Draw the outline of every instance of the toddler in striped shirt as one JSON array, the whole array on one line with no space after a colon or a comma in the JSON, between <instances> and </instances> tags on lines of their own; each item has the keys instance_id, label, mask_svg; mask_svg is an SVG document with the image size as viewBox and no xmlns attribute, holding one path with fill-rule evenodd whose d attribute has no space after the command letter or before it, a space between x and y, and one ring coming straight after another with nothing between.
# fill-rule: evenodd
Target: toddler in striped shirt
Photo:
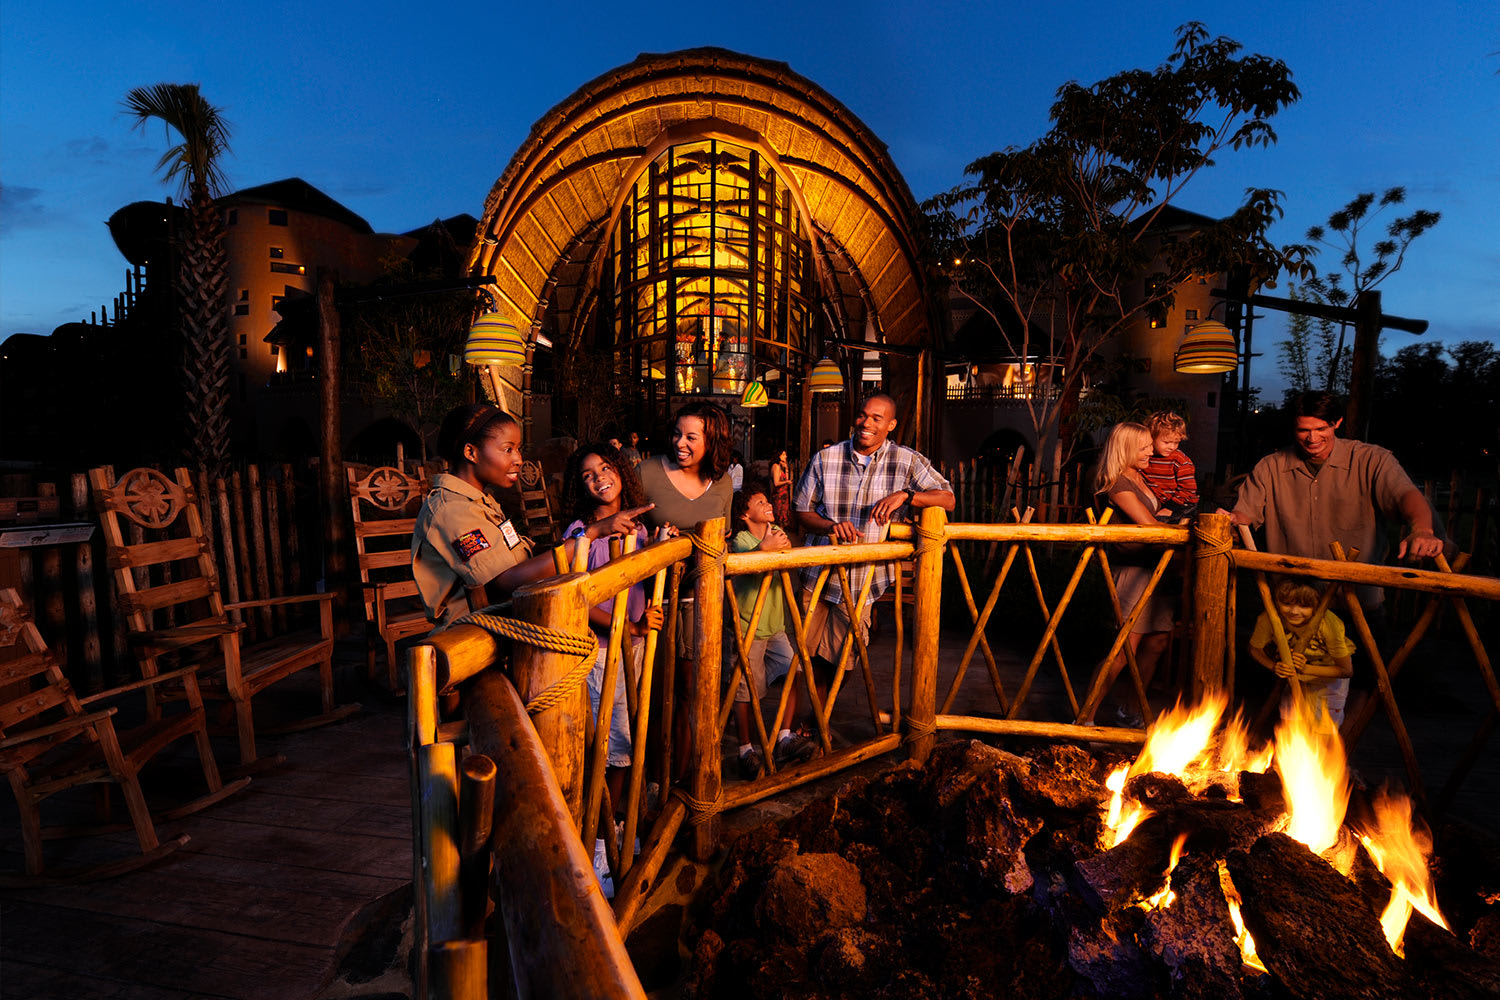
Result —
<instances>
[{"instance_id":1,"label":"toddler in striped shirt","mask_svg":"<svg viewBox=\"0 0 1500 1000\"><path fill-rule=\"evenodd\" d=\"M1142 476L1160 503L1158 519L1173 521L1196 514L1199 499L1194 464L1180 449L1181 442L1186 440L1186 421L1179 414L1166 410L1153 413L1145 423L1152 436L1153 454Z\"/></svg>"}]
</instances>

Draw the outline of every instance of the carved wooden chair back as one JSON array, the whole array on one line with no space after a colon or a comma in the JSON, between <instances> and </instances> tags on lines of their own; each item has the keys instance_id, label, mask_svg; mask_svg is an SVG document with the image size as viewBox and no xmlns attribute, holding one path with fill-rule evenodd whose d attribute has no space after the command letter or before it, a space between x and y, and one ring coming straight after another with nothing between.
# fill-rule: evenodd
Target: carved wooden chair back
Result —
<instances>
[{"instance_id":1,"label":"carved wooden chair back","mask_svg":"<svg viewBox=\"0 0 1500 1000\"><path fill-rule=\"evenodd\" d=\"M553 503L542 466L537 462L528 460L523 463L518 485L521 497L524 522L524 532L531 537L538 547L550 545L559 539Z\"/></svg>"},{"instance_id":2,"label":"carved wooden chair back","mask_svg":"<svg viewBox=\"0 0 1500 1000\"><path fill-rule=\"evenodd\" d=\"M144 677L153 677L175 662L196 659L204 664L202 685L205 697L233 702L242 765L256 760L252 697L270 685L304 668L317 667L323 714L297 724L299 728L345 717L359 706L334 707L332 665L333 643L332 594L269 598L225 604L189 472L179 467L172 478L150 467L133 469L116 478L109 467L92 469L89 478L122 613ZM275 636L265 642L242 648L241 625L229 616L249 609L310 603L318 603L319 615L317 626Z\"/></svg>"},{"instance_id":3,"label":"carved wooden chair back","mask_svg":"<svg viewBox=\"0 0 1500 1000\"><path fill-rule=\"evenodd\" d=\"M431 487L423 472L411 476L394 467L377 467L362 477L356 469L347 470L354 535L366 621L372 631L367 656L367 673L374 678L376 648L383 645L386 656L388 686L395 690L399 683L396 643L408 637L424 634L431 630L412 575L410 550L417 510Z\"/></svg>"}]
</instances>

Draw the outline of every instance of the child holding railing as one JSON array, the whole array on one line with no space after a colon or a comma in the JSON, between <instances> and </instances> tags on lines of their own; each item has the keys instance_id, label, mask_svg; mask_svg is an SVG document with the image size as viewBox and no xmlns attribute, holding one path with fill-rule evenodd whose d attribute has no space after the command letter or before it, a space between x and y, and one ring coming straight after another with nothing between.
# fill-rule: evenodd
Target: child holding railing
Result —
<instances>
[{"instance_id":1,"label":"child holding railing","mask_svg":"<svg viewBox=\"0 0 1500 1000\"><path fill-rule=\"evenodd\" d=\"M638 545L644 545L649 535L637 519L653 506L646 502L636 470L609 444L594 443L581 447L570 456L564 475L564 509L574 518L564 532L564 539L589 546L587 565L591 571L611 560L611 538L634 536ZM610 793L617 828L624 820L626 773L632 762L632 743L625 685L624 661L616 675L608 744L606 783ZM663 626L663 612L658 605L647 606L645 586L639 583L628 590L626 616L629 632L629 642L622 642L622 658L639 667L644 635ZM589 621L598 638L599 648L594 666L587 679L591 711L597 720L600 707L614 600L610 598L590 609ZM601 838L595 845L595 865L608 896L613 888L601 869L605 844Z\"/></svg>"},{"instance_id":2,"label":"child holding railing","mask_svg":"<svg viewBox=\"0 0 1500 1000\"><path fill-rule=\"evenodd\" d=\"M747 652L752 692L741 679L737 684L733 709L739 740L738 761L741 774L747 781L756 777L763 767L762 754L752 741L749 712L764 696L770 683L788 673L795 652L785 632L785 594L774 574ZM776 551L789 548L791 543L777 522L768 487L753 481L734 496L731 512L732 537L730 545L733 552ZM813 741L792 730L798 703L797 690L793 685L786 696L786 709L773 751L776 765L804 762L819 752ZM762 581L757 574L733 578L740 636L748 629ZM733 647L725 645L725 664L734 664Z\"/></svg>"},{"instance_id":3,"label":"child holding railing","mask_svg":"<svg viewBox=\"0 0 1500 1000\"><path fill-rule=\"evenodd\" d=\"M1297 678L1304 697L1314 714L1325 705L1334 724L1342 724L1352 670L1353 642L1348 638L1342 621L1331 612L1324 612L1304 650L1292 653L1292 662L1281 661L1274 641L1274 628L1268 613L1262 610L1256 622L1250 643L1251 656L1260 664L1284 679ZM1290 630L1300 630L1311 622L1320 602L1318 590L1309 583L1283 579L1274 590L1273 601L1283 624Z\"/></svg>"}]
</instances>

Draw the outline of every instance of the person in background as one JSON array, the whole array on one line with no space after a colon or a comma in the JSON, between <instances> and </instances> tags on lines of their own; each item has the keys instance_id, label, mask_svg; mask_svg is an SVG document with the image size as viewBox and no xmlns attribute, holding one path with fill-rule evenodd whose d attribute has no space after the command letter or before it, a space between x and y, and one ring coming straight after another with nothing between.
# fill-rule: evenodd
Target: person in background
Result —
<instances>
[{"instance_id":1,"label":"person in background","mask_svg":"<svg viewBox=\"0 0 1500 1000\"><path fill-rule=\"evenodd\" d=\"M1152 434L1145 425L1124 421L1113 428L1105 446L1096 475L1095 490L1117 513L1137 525L1156 525L1160 503L1145 481L1144 472L1153 454ZM1164 651L1175 617L1174 601L1157 586L1126 639L1139 667L1143 687L1149 688L1156 665ZM1152 573L1155 556L1138 543L1124 543L1116 547L1118 555L1112 559L1121 614L1127 618L1141 600ZM1127 662L1124 648L1109 665L1105 690L1109 690ZM1136 727L1144 721L1122 706L1117 711L1118 722ZM1091 716L1079 719L1081 724L1092 725L1095 719Z\"/></svg>"},{"instance_id":2,"label":"person in background","mask_svg":"<svg viewBox=\"0 0 1500 1000\"><path fill-rule=\"evenodd\" d=\"M855 543L885 528L890 522L923 507L936 506L952 512L956 500L949 483L920 452L888 440L897 423L895 401L880 392L866 399L855 417L852 438L835 446L826 446L811 458L793 497L793 506L809 544ZM817 602L806 610L805 637L822 685L829 681L851 626L837 575L831 573ZM858 595L864 571L872 574L867 602L856 610L861 638L867 637L870 608L894 578L893 564L884 563L851 572L851 585ZM804 603L811 605L812 590L822 567L811 567L803 573Z\"/></svg>"},{"instance_id":3,"label":"person in background","mask_svg":"<svg viewBox=\"0 0 1500 1000\"><path fill-rule=\"evenodd\" d=\"M763 602L755 632L746 651L753 692L740 680L736 685L733 710L739 739L738 760L741 776L748 780L754 779L764 766L760 750L753 744L749 714L766 694L769 684L788 673L795 652L786 634L785 596L779 580L772 573L772 582ZM731 551L738 552L783 550L790 547L790 541L776 522L766 485L753 481L735 495L733 505ZM799 699L795 684L786 696L786 713L776 737L773 752L776 766L804 762L819 754L817 745L792 729ZM733 577L741 637L749 627L761 585L759 575ZM739 677L732 645L725 650L724 663L732 679Z\"/></svg>"},{"instance_id":4,"label":"person in background","mask_svg":"<svg viewBox=\"0 0 1500 1000\"><path fill-rule=\"evenodd\" d=\"M770 467L772 501L777 523L784 529L790 529L793 525L791 507L792 478L788 452L783 447Z\"/></svg>"},{"instance_id":5,"label":"person in background","mask_svg":"<svg viewBox=\"0 0 1500 1000\"><path fill-rule=\"evenodd\" d=\"M1152 436L1153 455L1141 475L1161 505L1157 515L1160 520L1175 520L1196 515L1199 497L1194 464L1179 448L1186 437L1186 422L1182 416L1170 411L1159 411L1150 415L1145 424Z\"/></svg>"},{"instance_id":6,"label":"person in background","mask_svg":"<svg viewBox=\"0 0 1500 1000\"><path fill-rule=\"evenodd\" d=\"M1272 623L1267 612L1261 611L1250 640L1250 653L1256 661L1283 679L1296 678L1310 707L1315 714L1324 707L1335 725L1342 724L1353 669L1352 656L1356 647L1347 636L1342 620L1329 611L1323 614L1303 651L1292 653L1292 662L1280 661ZM1301 629L1311 621L1319 603L1319 591L1309 583L1284 579L1275 587L1273 600L1281 620L1288 630ZM1283 701L1283 711L1289 706L1292 695L1289 689Z\"/></svg>"},{"instance_id":7,"label":"person in background","mask_svg":"<svg viewBox=\"0 0 1500 1000\"><path fill-rule=\"evenodd\" d=\"M623 460L635 468L642 462L642 456L638 449L639 443L639 434L634 431L629 431L626 436L626 444L620 451Z\"/></svg>"},{"instance_id":8,"label":"person in background","mask_svg":"<svg viewBox=\"0 0 1500 1000\"><path fill-rule=\"evenodd\" d=\"M634 535L638 545L645 545L649 536L638 518L651 509L634 471L611 444L584 444L569 457L563 479L563 507L572 520L563 533L566 540L579 539L589 546L587 568L592 571L611 561L611 539ZM613 809L617 837L624 824L625 782L632 760L632 740L626 693L627 670L623 661L617 671L613 694L606 764L606 781ZM659 605L648 606L645 586L639 583L628 590L626 617L629 639L622 643L622 656L628 657L638 677L645 636L662 625L663 614ZM593 717L599 718L614 600L612 596L589 610L589 622L598 640L598 654L586 681ZM595 844L595 869L607 896L613 896L613 882L608 872L605 840L601 838Z\"/></svg>"},{"instance_id":9,"label":"person in background","mask_svg":"<svg viewBox=\"0 0 1500 1000\"><path fill-rule=\"evenodd\" d=\"M638 469L646 501L654 506L644 514L650 528L692 531L701 522L722 517L727 526L733 494L727 476L731 456L729 422L724 410L712 402L694 401L680 408L676 416L668 454L643 461ZM686 771L692 752L691 718L697 659L702 640L695 613L695 588L699 573L699 559L696 550L680 583L676 637L678 663L675 678L677 693L674 704L672 779L679 778Z\"/></svg>"},{"instance_id":10,"label":"person in background","mask_svg":"<svg viewBox=\"0 0 1500 1000\"><path fill-rule=\"evenodd\" d=\"M486 489L515 487L522 467L521 429L514 417L488 402L456 407L445 416L438 433L439 453L447 460L449 472L437 475L416 519L410 551L413 575L428 618L437 628L445 628L467 613L494 604L518 585L551 576L555 569L550 555L531 557L529 539L519 533Z\"/></svg>"},{"instance_id":11,"label":"person in background","mask_svg":"<svg viewBox=\"0 0 1500 1000\"><path fill-rule=\"evenodd\" d=\"M732 491L737 492L742 488L744 476L743 455L737 450L732 451L728 473Z\"/></svg>"}]
</instances>

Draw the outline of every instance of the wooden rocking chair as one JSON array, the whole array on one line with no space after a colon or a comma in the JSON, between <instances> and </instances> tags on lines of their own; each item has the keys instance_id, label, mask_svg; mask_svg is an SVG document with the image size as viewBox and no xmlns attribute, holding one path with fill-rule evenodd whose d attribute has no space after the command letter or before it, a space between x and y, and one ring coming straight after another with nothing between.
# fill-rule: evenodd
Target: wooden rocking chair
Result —
<instances>
[{"instance_id":1,"label":"wooden rocking chair","mask_svg":"<svg viewBox=\"0 0 1500 1000\"><path fill-rule=\"evenodd\" d=\"M265 688L305 668L319 669L322 714L275 730L284 733L340 720L359 710L357 703L335 708L332 663L334 639L332 593L259 599L225 605L220 594L217 574L187 469L176 469L175 480L149 467L134 469L115 479L110 468L95 468L88 474L128 632L145 677L152 678L163 672L163 656L203 656L201 683L205 698L233 702L242 768L257 761L252 699ZM228 611L318 602L319 626L281 635L242 650L240 633L243 625L229 621ZM122 519L144 528L146 540L127 544ZM173 613L177 623L156 629L153 614ZM156 583L149 578L151 567L174 570L170 577ZM134 570L147 572L146 586L138 586Z\"/></svg>"},{"instance_id":2,"label":"wooden rocking chair","mask_svg":"<svg viewBox=\"0 0 1500 1000\"><path fill-rule=\"evenodd\" d=\"M0 885L66 884L123 874L168 855L189 840L186 834L160 842L137 778L143 766L165 747L183 737L193 736L208 791L203 797L159 815L164 819L177 819L211 805L246 787L249 777L223 785L211 748L194 666L187 667L82 698L77 697L13 588L0 589L0 647L20 646L25 653L0 665L0 690L18 692L0 701L0 759L19 808L27 876L0 876ZM108 823L109 782L119 785L140 845L141 855L45 877L43 855L43 839L111 831L119 827L43 827L38 804L56 793L84 784L100 784L98 801L101 823ZM119 708L89 708L126 693L175 682L184 692L187 710L154 718L138 728L117 733L114 717Z\"/></svg>"},{"instance_id":3,"label":"wooden rocking chair","mask_svg":"<svg viewBox=\"0 0 1500 1000\"><path fill-rule=\"evenodd\" d=\"M545 475L541 463L524 460L518 483L521 499L524 525L523 532L529 536L540 550L559 540L558 526L553 513L553 503L549 493Z\"/></svg>"},{"instance_id":4,"label":"wooden rocking chair","mask_svg":"<svg viewBox=\"0 0 1500 1000\"><path fill-rule=\"evenodd\" d=\"M356 548L366 620L373 633L369 637L367 675L374 678L376 650L383 643L386 655L387 685L392 691L404 690L398 679L397 642L409 637L423 635L432 629L411 572L410 542L415 526L415 509L431 488L424 476L411 477L393 467L378 467L361 479L355 469L347 469Z\"/></svg>"}]
</instances>

